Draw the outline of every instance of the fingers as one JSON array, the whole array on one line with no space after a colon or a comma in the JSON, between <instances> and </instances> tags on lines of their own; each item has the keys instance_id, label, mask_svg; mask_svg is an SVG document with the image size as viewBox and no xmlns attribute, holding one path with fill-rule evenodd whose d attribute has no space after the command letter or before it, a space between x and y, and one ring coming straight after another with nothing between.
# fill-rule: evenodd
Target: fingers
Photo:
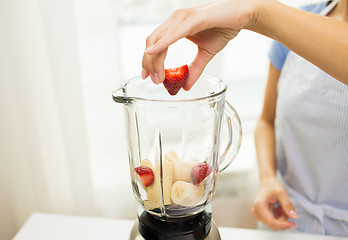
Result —
<instances>
[{"instance_id":1,"label":"fingers","mask_svg":"<svg viewBox=\"0 0 348 240\"><path fill-rule=\"evenodd\" d=\"M161 83L163 82L165 78L164 61L166 57L167 53L167 49L166 49L160 53L155 59L154 61L155 69L159 76L159 82Z\"/></svg>"},{"instance_id":2,"label":"fingers","mask_svg":"<svg viewBox=\"0 0 348 240\"><path fill-rule=\"evenodd\" d=\"M196 56L194 60L189 67L189 75L183 87L183 89L187 91L191 89L191 88L198 79L202 73L206 66L214 56L215 55L210 53L204 49L198 47L198 51Z\"/></svg>"},{"instance_id":3,"label":"fingers","mask_svg":"<svg viewBox=\"0 0 348 240\"><path fill-rule=\"evenodd\" d=\"M157 41L152 45L148 47L145 51L146 53L150 55L154 55L158 54L169 47L172 44L183 37L175 35L176 36L172 35L173 36L163 36Z\"/></svg>"},{"instance_id":4,"label":"fingers","mask_svg":"<svg viewBox=\"0 0 348 240\"><path fill-rule=\"evenodd\" d=\"M295 208L291 202L287 193L285 191L281 193L280 193L278 197L283 210L288 217L293 219L297 219L298 217L297 212L296 214Z\"/></svg>"},{"instance_id":5,"label":"fingers","mask_svg":"<svg viewBox=\"0 0 348 240\"><path fill-rule=\"evenodd\" d=\"M142 66L149 74L152 80L157 84L162 83L165 77L164 66L164 62L167 52L168 47L176 41L189 35L193 25L195 21L193 20L192 13L192 9L179 9L174 12L168 19L150 34L146 40L146 49L143 56Z\"/></svg>"},{"instance_id":6,"label":"fingers","mask_svg":"<svg viewBox=\"0 0 348 240\"><path fill-rule=\"evenodd\" d=\"M162 24L151 34L148 38L146 53L150 55L154 55L158 54L168 48L172 44L180 39L188 36L194 28L194 25L196 25L196 19L194 15L195 11L193 8L185 8L181 9L178 9Z\"/></svg>"},{"instance_id":7,"label":"fingers","mask_svg":"<svg viewBox=\"0 0 348 240\"><path fill-rule=\"evenodd\" d=\"M259 191L252 210L252 213L256 219L262 221L265 225L274 230L283 230L291 228L296 228L297 224L293 222L289 221L289 218L296 219L298 218L297 214L293 205L286 191L282 185L278 181L274 179L269 179L271 180L264 181L260 184Z\"/></svg>"},{"instance_id":8,"label":"fingers","mask_svg":"<svg viewBox=\"0 0 348 240\"><path fill-rule=\"evenodd\" d=\"M270 205L269 203L265 202L256 202L252 210L252 213L255 218L261 221L268 227L274 230L283 230L297 227L296 223L289 221L288 221L287 217L283 216L278 217L280 218L275 218L271 212Z\"/></svg>"},{"instance_id":9,"label":"fingers","mask_svg":"<svg viewBox=\"0 0 348 240\"><path fill-rule=\"evenodd\" d=\"M143 57L143 65L142 78L145 79L149 74L152 80L155 84L160 84L164 79L165 74L164 69L164 60L166 56L167 50L164 50L159 54L155 56L148 55L145 53Z\"/></svg>"}]
</instances>

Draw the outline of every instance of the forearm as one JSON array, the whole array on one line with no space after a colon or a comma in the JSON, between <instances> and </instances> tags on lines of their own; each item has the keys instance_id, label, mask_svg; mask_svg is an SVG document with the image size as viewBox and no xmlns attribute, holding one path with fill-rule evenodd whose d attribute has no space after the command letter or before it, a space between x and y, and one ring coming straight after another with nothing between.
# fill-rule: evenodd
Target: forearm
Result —
<instances>
[{"instance_id":1,"label":"forearm","mask_svg":"<svg viewBox=\"0 0 348 240\"><path fill-rule=\"evenodd\" d=\"M255 14L256 20L249 29L267 36L278 41L293 51L343 83L348 85L348 22L341 21L296 9L285 5L276 1L271 0L269 1L264 1L258 6Z\"/></svg>"},{"instance_id":2,"label":"forearm","mask_svg":"<svg viewBox=\"0 0 348 240\"><path fill-rule=\"evenodd\" d=\"M261 181L276 177L275 149L274 130L273 124L271 124L261 119L258 123L255 130L255 143L258 163L259 169L259 177Z\"/></svg>"}]
</instances>

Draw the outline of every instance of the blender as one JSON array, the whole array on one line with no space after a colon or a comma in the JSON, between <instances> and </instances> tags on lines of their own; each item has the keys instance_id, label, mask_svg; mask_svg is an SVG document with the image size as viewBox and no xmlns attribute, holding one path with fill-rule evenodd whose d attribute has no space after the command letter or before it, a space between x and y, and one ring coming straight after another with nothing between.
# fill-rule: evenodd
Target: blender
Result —
<instances>
[{"instance_id":1,"label":"blender","mask_svg":"<svg viewBox=\"0 0 348 240\"><path fill-rule=\"evenodd\" d=\"M221 80L203 74L193 87L188 91L181 90L177 95L171 96L162 85L156 85L148 79L143 80L140 76L133 78L124 83L120 88L112 93L113 100L124 105L126 121L126 133L131 181L134 194L140 205L138 209L137 219L130 233L130 240L148 239L153 240L197 240L210 239L217 240L221 238L217 227L212 219L212 210L210 202L214 196L219 172L225 169L236 156L240 148L242 132L239 116L232 106L225 99L227 87ZM223 145L219 143L225 141Z\"/></svg>"}]
</instances>

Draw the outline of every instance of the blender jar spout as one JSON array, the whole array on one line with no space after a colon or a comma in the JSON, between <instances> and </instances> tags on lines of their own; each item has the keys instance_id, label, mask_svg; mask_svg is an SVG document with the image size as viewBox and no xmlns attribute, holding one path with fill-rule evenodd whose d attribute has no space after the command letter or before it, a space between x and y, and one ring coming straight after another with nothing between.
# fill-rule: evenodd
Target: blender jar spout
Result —
<instances>
[{"instance_id":1,"label":"blender jar spout","mask_svg":"<svg viewBox=\"0 0 348 240\"><path fill-rule=\"evenodd\" d=\"M126 89L123 87L120 88L112 92L112 96L114 101L118 103L128 104L133 102L133 99L129 97L126 96Z\"/></svg>"}]
</instances>

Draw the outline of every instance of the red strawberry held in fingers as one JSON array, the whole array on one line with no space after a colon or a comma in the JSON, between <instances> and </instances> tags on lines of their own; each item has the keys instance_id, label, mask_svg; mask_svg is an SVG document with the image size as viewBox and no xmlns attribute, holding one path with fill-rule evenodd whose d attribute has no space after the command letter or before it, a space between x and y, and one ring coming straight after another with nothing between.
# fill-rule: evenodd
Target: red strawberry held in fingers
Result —
<instances>
[{"instance_id":1,"label":"red strawberry held in fingers","mask_svg":"<svg viewBox=\"0 0 348 240\"><path fill-rule=\"evenodd\" d=\"M135 168L135 170L140 177L145 187L147 187L153 182L154 178L154 174L153 170L150 167L142 165L140 166Z\"/></svg>"},{"instance_id":2,"label":"red strawberry held in fingers","mask_svg":"<svg viewBox=\"0 0 348 240\"><path fill-rule=\"evenodd\" d=\"M191 171L191 175L192 183L195 185L197 185L201 183L212 171L212 167L208 165L208 164L204 162L199 162L201 163L198 163L194 166L193 167Z\"/></svg>"},{"instance_id":3,"label":"red strawberry held in fingers","mask_svg":"<svg viewBox=\"0 0 348 240\"><path fill-rule=\"evenodd\" d=\"M276 203L271 206L271 211L274 217L277 219L283 216L287 216L286 215L280 203Z\"/></svg>"},{"instance_id":4,"label":"red strawberry held in fingers","mask_svg":"<svg viewBox=\"0 0 348 240\"><path fill-rule=\"evenodd\" d=\"M177 68L168 69L165 69L165 79L163 83L163 84L171 96L172 95L176 95L179 91L184 85L187 79L188 75L188 67L189 66L185 65Z\"/></svg>"}]
</instances>

